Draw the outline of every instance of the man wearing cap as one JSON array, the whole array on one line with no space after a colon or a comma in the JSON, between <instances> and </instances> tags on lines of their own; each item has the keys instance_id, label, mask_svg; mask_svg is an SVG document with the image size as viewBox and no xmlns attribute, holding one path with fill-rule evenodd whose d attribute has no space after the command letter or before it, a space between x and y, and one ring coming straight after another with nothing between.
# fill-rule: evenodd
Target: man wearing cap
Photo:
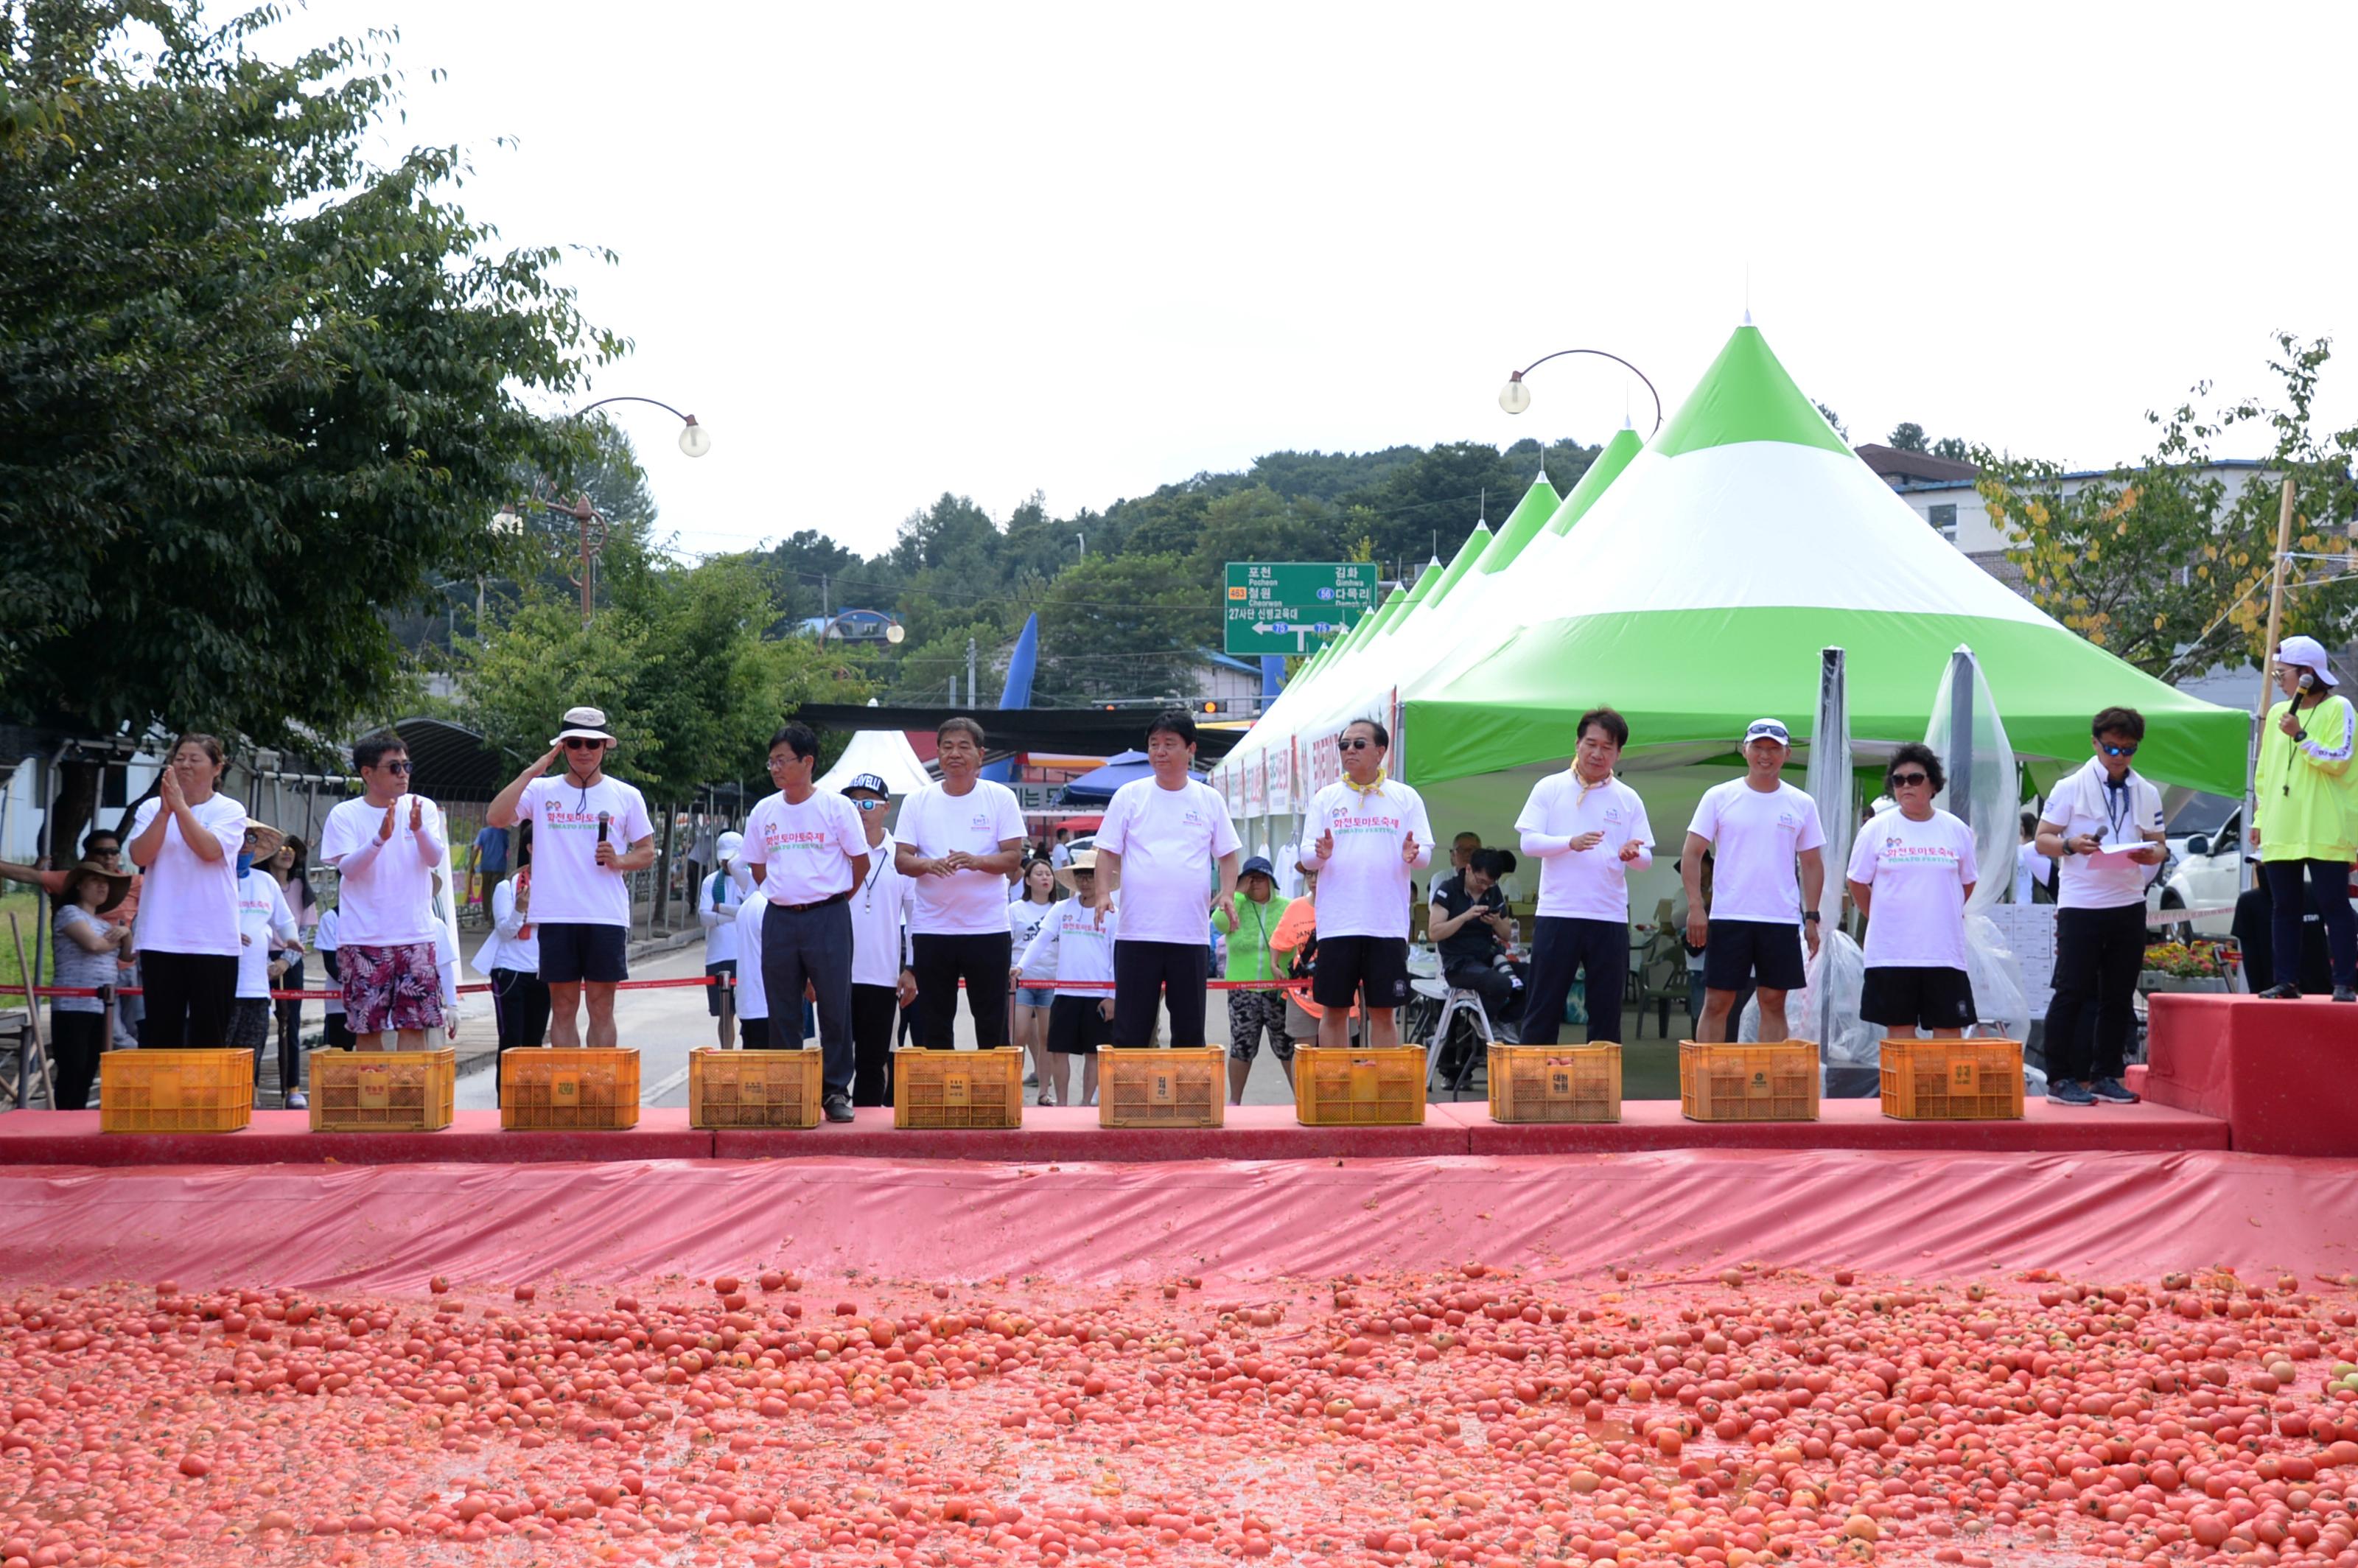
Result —
<instances>
[{"instance_id":1,"label":"man wearing cap","mask_svg":"<svg viewBox=\"0 0 2358 1568\"><path fill-rule=\"evenodd\" d=\"M434 802L407 791L413 765L399 736L382 733L355 742L352 753L365 793L331 809L320 832L320 860L339 870L338 974L349 1028L360 1051L386 1050L385 1033L395 1034L395 1048L409 1053L427 1049L427 1033L444 1024L440 975L435 946L438 923L431 918L432 880L448 855L443 816Z\"/></svg>"},{"instance_id":2,"label":"man wearing cap","mask_svg":"<svg viewBox=\"0 0 2358 1568\"><path fill-rule=\"evenodd\" d=\"M1607 706L1584 713L1576 725L1573 766L1536 784L1516 825L1523 852L1541 860L1531 976L1519 1039L1525 1044L1556 1044L1572 985L1585 973L1588 1041L1620 1043L1629 944L1628 874L1651 867L1653 837L1643 801L1613 772L1630 732L1624 718Z\"/></svg>"},{"instance_id":3,"label":"man wearing cap","mask_svg":"<svg viewBox=\"0 0 2358 1568\"><path fill-rule=\"evenodd\" d=\"M2142 741L2146 722L2135 708L2106 708L2092 719L2093 759L2059 783L2043 808L2037 841L2039 850L2059 860L2053 994L2043 1033L2050 1102L2078 1106L2137 1101L2122 1081L2134 1013L2136 989L2147 941L2145 892L2152 869L2166 859L2163 807L2158 789L2134 771L2131 761ZM2082 1023L2093 1010L2093 1055Z\"/></svg>"},{"instance_id":4,"label":"man wearing cap","mask_svg":"<svg viewBox=\"0 0 2358 1568\"><path fill-rule=\"evenodd\" d=\"M1012 938L1007 907L1008 878L1020 868L1025 830L1018 798L1006 785L979 778L986 746L983 727L971 717L957 715L944 721L936 735L940 778L904 800L894 846L895 866L914 882L912 937L921 1046L932 1050L954 1050L957 1000L962 983L979 1049L1005 1047Z\"/></svg>"},{"instance_id":5,"label":"man wearing cap","mask_svg":"<svg viewBox=\"0 0 2358 1568\"><path fill-rule=\"evenodd\" d=\"M1193 718L1182 709L1169 709L1153 719L1146 737L1151 775L1121 786L1110 801L1096 838L1098 881L1107 903L1121 910L1121 937L1116 948L1115 1044L1120 1049L1149 1046L1161 1006L1169 1006L1174 1048L1203 1049L1209 949L1206 933L1207 901L1216 866L1219 890L1210 907L1235 910L1240 843L1220 794L1189 774L1197 741Z\"/></svg>"},{"instance_id":6,"label":"man wearing cap","mask_svg":"<svg viewBox=\"0 0 2358 1568\"><path fill-rule=\"evenodd\" d=\"M1824 834L1812 797L1779 776L1790 753L1790 732L1780 720L1761 718L1747 727L1743 745L1747 774L1705 791L1687 832L1681 870L1689 908L1687 941L1704 947L1705 1014L1697 1023L1698 1041L1715 1044L1730 1039L1735 997L1747 983L1755 984L1760 1009L1759 1041L1770 1044L1787 1039L1786 995L1807 983L1803 942L1811 957L1820 949L1818 901L1823 891ZM1714 856L1714 894L1707 904L1701 886L1704 854Z\"/></svg>"},{"instance_id":7,"label":"man wearing cap","mask_svg":"<svg viewBox=\"0 0 2358 1568\"><path fill-rule=\"evenodd\" d=\"M2314 888L2331 958L2333 1000L2358 1002L2358 920L2348 894L2351 864L2358 855L2358 770L2352 767L2355 715L2351 701L2333 691L2338 685L2320 643L2309 636L2286 637L2277 653L2274 676L2287 700L2272 707L2265 723L2255 785L2253 834L2273 906L2273 983L2259 994L2277 1000L2300 996L2298 973L2304 879Z\"/></svg>"},{"instance_id":8,"label":"man wearing cap","mask_svg":"<svg viewBox=\"0 0 2358 1568\"><path fill-rule=\"evenodd\" d=\"M744 838L734 831L720 833L716 843L717 865L698 887L698 910L699 924L705 931L705 972L709 981L706 992L708 1012L717 1022L719 1049L731 1049L736 1044L735 989L741 962L736 926L742 902L734 873Z\"/></svg>"},{"instance_id":9,"label":"man wearing cap","mask_svg":"<svg viewBox=\"0 0 2358 1568\"><path fill-rule=\"evenodd\" d=\"M892 1049L898 1010L911 1005L917 993L909 934L914 905L914 883L895 865L895 847L884 823L891 801L885 780L872 773L854 776L842 789L843 797L859 812L870 865L852 903L853 946L851 1018L856 1063L852 1097L855 1107L892 1104Z\"/></svg>"},{"instance_id":10,"label":"man wearing cap","mask_svg":"<svg viewBox=\"0 0 2358 1568\"><path fill-rule=\"evenodd\" d=\"M1292 901L1275 894L1274 867L1266 857L1255 856L1244 860L1238 877L1238 898L1213 910L1212 923L1227 938L1226 979L1231 984L1227 1001L1230 1033L1228 1067L1231 1104L1239 1104L1263 1034L1291 1087L1293 1052L1287 1023L1284 965L1271 949Z\"/></svg>"},{"instance_id":11,"label":"man wearing cap","mask_svg":"<svg viewBox=\"0 0 2358 1568\"><path fill-rule=\"evenodd\" d=\"M491 826L506 828L524 817L534 822L534 922L539 931L541 975L550 992L552 1044L562 1049L582 1045L578 1015L585 997L590 1019L587 1044L595 1049L615 1046L614 987L627 977L627 937L631 921L630 874L652 865L656 856L652 824L643 795L635 787L605 774L602 762L615 744L600 708L569 708L549 752L531 764L496 796L486 814ZM560 774L544 776L560 760L565 765Z\"/></svg>"},{"instance_id":12,"label":"man wearing cap","mask_svg":"<svg viewBox=\"0 0 2358 1568\"><path fill-rule=\"evenodd\" d=\"M1311 846L1300 863L1319 876L1316 925L1318 946L1312 993L1321 1007L1319 1045L1325 1048L1347 1047L1349 1011L1357 998L1365 999L1368 1045L1384 1048L1399 1044L1397 1008L1407 1000L1411 881L1413 872L1431 864L1433 839L1423 801L1415 790L1384 775L1390 736L1381 722L1365 718L1347 724L1338 741L1344 777L1314 795L1303 830Z\"/></svg>"},{"instance_id":13,"label":"man wearing cap","mask_svg":"<svg viewBox=\"0 0 2358 1568\"><path fill-rule=\"evenodd\" d=\"M819 748L816 733L804 723L788 723L775 732L766 765L778 792L759 802L749 816L743 842L744 860L768 901L760 955L764 991L774 1000L768 1046L788 1049L783 1022L806 991L814 1002L825 1060L823 1106L829 1121L851 1121L856 1057L852 1040L853 921L848 903L870 869L860 816L842 795L816 789L814 780ZM807 1048L798 1027L792 1048Z\"/></svg>"}]
</instances>

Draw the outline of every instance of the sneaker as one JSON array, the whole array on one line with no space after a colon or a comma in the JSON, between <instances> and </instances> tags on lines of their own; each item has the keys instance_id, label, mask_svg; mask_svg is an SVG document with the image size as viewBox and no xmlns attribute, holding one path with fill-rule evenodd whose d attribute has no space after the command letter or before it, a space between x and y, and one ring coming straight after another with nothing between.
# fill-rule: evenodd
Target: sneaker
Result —
<instances>
[{"instance_id":1,"label":"sneaker","mask_svg":"<svg viewBox=\"0 0 2358 1568\"><path fill-rule=\"evenodd\" d=\"M289 1092L285 1098L285 1108L291 1110L308 1109L308 1099L303 1091L298 1089Z\"/></svg>"},{"instance_id":2,"label":"sneaker","mask_svg":"<svg viewBox=\"0 0 2358 1568\"><path fill-rule=\"evenodd\" d=\"M2303 995L2296 984L2277 984L2257 993L2260 998L2267 1000L2298 1000Z\"/></svg>"},{"instance_id":3,"label":"sneaker","mask_svg":"<svg viewBox=\"0 0 2358 1568\"><path fill-rule=\"evenodd\" d=\"M2331 1000L2336 1002L2348 1003L2358 1002L2358 988L2348 986L2336 986L2333 990Z\"/></svg>"},{"instance_id":4,"label":"sneaker","mask_svg":"<svg viewBox=\"0 0 2358 1568\"><path fill-rule=\"evenodd\" d=\"M825 1096L823 1102L824 1114L828 1122L848 1123L855 1120L855 1111L850 1097L839 1094Z\"/></svg>"},{"instance_id":5,"label":"sneaker","mask_svg":"<svg viewBox=\"0 0 2358 1568\"><path fill-rule=\"evenodd\" d=\"M2080 1107L2093 1106L2095 1102L2093 1096L2088 1087L2075 1081L2056 1079L2050 1082L2047 1097L2050 1102Z\"/></svg>"},{"instance_id":6,"label":"sneaker","mask_svg":"<svg viewBox=\"0 0 2358 1568\"><path fill-rule=\"evenodd\" d=\"M2088 1087L2088 1093L2095 1099L2116 1104L2132 1104L2139 1102L2140 1097L2128 1089L2120 1080L2114 1078L2093 1080Z\"/></svg>"}]
</instances>

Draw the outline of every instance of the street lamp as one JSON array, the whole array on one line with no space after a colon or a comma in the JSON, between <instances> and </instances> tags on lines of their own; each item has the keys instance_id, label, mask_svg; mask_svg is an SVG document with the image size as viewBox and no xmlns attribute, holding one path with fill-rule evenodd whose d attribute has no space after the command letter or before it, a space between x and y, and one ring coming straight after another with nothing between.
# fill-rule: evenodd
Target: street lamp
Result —
<instances>
[{"instance_id":1,"label":"street lamp","mask_svg":"<svg viewBox=\"0 0 2358 1568\"><path fill-rule=\"evenodd\" d=\"M1546 355L1518 371L1512 372L1498 396L1499 406L1509 415L1519 415L1530 406L1531 397L1523 379L1531 370L1552 359L1577 354L1594 355L1610 360L1628 370L1648 387L1656 406L1655 434L1659 432L1663 417L1661 400L1652 383L1630 362L1608 351L1575 347Z\"/></svg>"},{"instance_id":2,"label":"street lamp","mask_svg":"<svg viewBox=\"0 0 2358 1568\"><path fill-rule=\"evenodd\" d=\"M619 402L643 403L662 408L682 421L683 427L677 443L683 454L692 459L704 456L712 448L708 428L700 425L696 416L654 399L627 395L621 395L600 400L565 416L566 420L579 418L597 408Z\"/></svg>"}]
</instances>

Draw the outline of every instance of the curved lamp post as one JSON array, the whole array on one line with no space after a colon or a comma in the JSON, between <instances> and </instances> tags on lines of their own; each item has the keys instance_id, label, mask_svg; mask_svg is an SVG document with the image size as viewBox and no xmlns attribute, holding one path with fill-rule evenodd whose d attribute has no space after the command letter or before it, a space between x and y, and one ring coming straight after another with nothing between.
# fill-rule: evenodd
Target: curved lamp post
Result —
<instances>
[{"instance_id":1,"label":"curved lamp post","mask_svg":"<svg viewBox=\"0 0 2358 1568\"><path fill-rule=\"evenodd\" d=\"M711 439L708 428L700 425L695 415L684 413L669 405L651 398L627 395L622 395L599 400L564 416L567 420L579 418L598 408L613 403L627 402L644 403L664 409L684 423L678 440L678 446L683 454L690 458L700 458L711 449Z\"/></svg>"},{"instance_id":2,"label":"curved lamp post","mask_svg":"<svg viewBox=\"0 0 2358 1568\"><path fill-rule=\"evenodd\" d=\"M536 495L523 502L503 503L492 524L496 530L512 533L522 531L519 505L529 505L572 521L579 530L578 568L568 578L580 589L582 622L587 625L593 617L594 562L609 538L609 521L592 504L585 493L579 492L570 505ZM643 403L660 408L683 421L677 445L684 455L694 460L707 454L712 446L709 431L694 416L658 400L629 394L603 398L560 416L558 423L576 420L597 409L619 402ZM481 625L482 594L479 581L478 625Z\"/></svg>"},{"instance_id":3,"label":"curved lamp post","mask_svg":"<svg viewBox=\"0 0 2358 1568\"><path fill-rule=\"evenodd\" d=\"M1621 365L1646 385L1655 404L1656 416L1653 433L1658 433L1663 421L1663 409L1658 390L1638 367L1617 355L1595 349L1573 348L1542 356L1519 371L1512 372L1498 396L1499 406L1509 415L1520 415L1530 406L1531 398L1523 379L1532 370L1552 359L1570 355L1584 354L1605 358Z\"/></svg>"}]
</instances>

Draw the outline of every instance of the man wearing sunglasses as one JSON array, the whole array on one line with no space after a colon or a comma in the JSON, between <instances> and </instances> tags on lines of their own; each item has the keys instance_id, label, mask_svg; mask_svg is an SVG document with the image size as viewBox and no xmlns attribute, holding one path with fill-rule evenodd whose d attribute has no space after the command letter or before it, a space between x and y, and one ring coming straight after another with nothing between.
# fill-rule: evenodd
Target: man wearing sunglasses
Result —
<instances>
[{"instance_id":1,"label":"man wearing sunglasses","mask_svg":"<svg viewBox=\"0 0 2358 1568\"><path fill-rule=\"evenodd\" d=\"M564 1049L583 1045L578 1013L586 999L590 1020L587 1045L610 1049L617 1044L613 1015L615 986L627 977L627 936L631 922L629 874L652 865L655 857L652 822L641 791L603 773L603 761L615 743L602 711L590 706L568 708L552 747L496 795L486 814L490 824L505 829L525 816L534 823L533 914L540 942L540 973L550 992L552 1044ZM561 759L562 774L544 776Z\"/></svg>"},{"instance_id":2,"label":"man wearing sunglasses","mask_svg":"<svg viewBox=\"0 0 2358 1568\"><path fill-rule=\"evenodd\" d=\"M2147 940L2146 891L2151 870L2166 859L2163 809L2158 789L2133 771L2132 761L2145 732L2145 720L2136 709L2115 707L2099 711L2092 720L2094 757L2059 784L2042 812L2037 841L2039 851L2059 860L2053 998L2043 1031L2051 1102L2078 1106L2136 1101L2121 1081L2133 1014L2134 997ZM2090 1010L2095 1014L2093 1052L2083 1042L2082 1022Z\"/></svg>"},{"instance_id":3,"label":"man wearing sunglasses","mask_svg":"<svg viewBox=\"0 0 2358 1568\"><path fill-rule=\"evenodd\" d=\"M1433 837L1424 804L1416 791L1383 774L1390 739L1383 724L1361 719L1347 725L1338 741L1344 777L1316 793L1303 831L1312 846L1300 863L1319 878L1316 913L1318 949L1312 992L1321 1010L1318 1044L1325 1048L1347 1048L1350 1008L1363 997L1370 1047L1398 1046L1397 1008L1407 1000L1412 875L1431 863Z\"/></svg>"},{"instance_id":4,"label":"man wearing sunglasses","mask_svg":"<svg viewBox=\"0 0 2358 1568\"><path fill-rule=\"evenodd\" d=\"M338 971L348 1026L360 1051L383 1051L389 1030L401 1052L424 1051L429 1032L443 1026L442 987L435 944L433 874L443 867L448 847L442 815L433 802L408 791L413 763L400 737L383 733L355 742L352 757L363 784L363 795L332 808L320 833L319 860L339 870Z\"/></svg>"}]
</instances>

